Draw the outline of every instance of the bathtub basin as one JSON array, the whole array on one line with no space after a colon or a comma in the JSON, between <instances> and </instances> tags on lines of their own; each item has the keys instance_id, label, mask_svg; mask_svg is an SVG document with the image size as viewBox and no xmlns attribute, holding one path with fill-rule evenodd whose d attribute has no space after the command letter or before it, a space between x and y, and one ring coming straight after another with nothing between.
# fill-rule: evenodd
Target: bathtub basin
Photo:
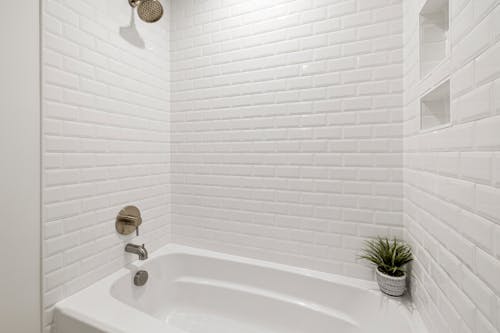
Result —
<instances>
[{"instance_id":1,"label":"bathtub basin","mask_svg":"<svg viewBox=\"0 0 500 333\"><path fill-rule=\"evenodd\" d=\"M97 333L104 332L137 333L322 333L340 332L345 333L426 333L419 316L408 303L381 294L375 283L255 260L170 244L157 251L146 262L136 262L57 304L55 308L52 332L57 333ZM149 271L149 282L143 287L134 287L133 276L139 270Z\"/></svg>"}]
</instances>

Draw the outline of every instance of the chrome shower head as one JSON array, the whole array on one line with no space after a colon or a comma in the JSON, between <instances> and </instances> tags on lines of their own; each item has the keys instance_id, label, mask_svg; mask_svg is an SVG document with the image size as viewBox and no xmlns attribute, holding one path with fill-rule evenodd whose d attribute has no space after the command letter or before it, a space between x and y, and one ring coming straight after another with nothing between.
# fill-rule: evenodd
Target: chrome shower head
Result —
<instances>
[{"instance_id":1,"label":"chrome shower head","mask_svg":"<svg viewBox=\"0 0 500 333\"><path fill-rule=\"evenodd\" d=\"M161 3L157 0L129 0L130 7L137 8L138 16L144 21L150 23L156 22L162 18L163 14L163 7Z\"/></svg>"}]
</instances>

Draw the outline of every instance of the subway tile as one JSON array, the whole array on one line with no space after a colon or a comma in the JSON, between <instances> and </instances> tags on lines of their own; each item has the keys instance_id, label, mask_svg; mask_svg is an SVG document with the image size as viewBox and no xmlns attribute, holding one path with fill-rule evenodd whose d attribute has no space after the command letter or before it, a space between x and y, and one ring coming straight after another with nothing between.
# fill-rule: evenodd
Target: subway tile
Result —
<instances>
[{"instance_id":1,"label":"subway tile","mask_svg":"<svg viewBox=\"0 0 500 333\"><path fill-rule=\"evenodd\" d=\"M491 113L491 93L492 85L488 84L476 89L469 93L456 100L456 102L453 106L454 110L454 120L461 122L466 122L472 120L488 117Z\"/></svg>"},{"instance_id":2,"label":"subway tile","mask_svg":"<svg viewBox=\"0 0 500 333\"><path fill-rule=\"evenodd\" d=\"M497 282L500 277L500 262L490 255L482 250L478 250L476 253L476 258L478 274L492 289L498 293L500 291L500 287Z\"/></svg>"},{"instance_id":3,"label":"subway tile","mask_svg":"<svg viewBox=\"0 0 500 333\"><path fill-rule=\"evenodd\" d=\"M44 181L43 221L46 238L44 242L44 259L46 288L44 292L45 324L51 324L51 305L101 278L95 271L112 271L118 268L103 258L88 266L86 262L90 255L87 249L94 248L95 239L115 235L111 229L102 227L99 222L111 220L122 203L133 202L141 207L145 216L153 214L164 216L169 215L167 196L170 186L156 185L152 182L162 183L169 171L168 155L169 151L168 136L162 132L169 128L167 111L169 86L168 63L168 43L160 42L165 28L150 32L151 41L156 40L157 48L142 51L114 37L119 28L112 19L90 17L88 10L93 8L78 2L63 2L49 1L44 13L48 23L42 27L44 35L42 49L44 61L43 105L44 141L43 149ZM166 218L160 223L146 222L145 240L153 240L155 231L166 240L170 232L167 227L170 222ZM90 272L82 279L79 266L87 267ZM85 209L100 210L100 216L86 214ZM107 178L117 175L124 178L121 184ZM107 98L109 86L112 90L111 98ZM95 168L100 163L106 168ZM166 155L156 154L164 150ZM128 91L124 95L117 91ZM122 167L130 171L124 173Z\"/></svg>"},{"instance_id":4,"label":"subway tile","mask_svg":"<svg viewBox=\"0 0 500 333\"><path fill-rule=\"evenodd\" d=\"M479 310L486 314L490 318L494 318L495 314L494 311L494 307L496 303L496 298L495 293L485 282L480 279L480 277L464 267L463 281L461 286L465 292L475 304Z\"/></svg>"},{"instance_id":5,"label":"subway tile","mask_svg":"<svg viewBox=\"0 0 500 333\"><path fill-rule=\"evenodd\" d=\"M496 147L500 146L500 137L498 134L498 129L500 125L500 117L498 116L482 120L476 123L475 130L475 145L480 148L487 147Z\"/></svg>"},{"instance_id":6,"label":"subway tile","mask_svg":"<svg viewBox=\"0 0 500 333\"><path fill-rule=\"evenodd\" d=\"M493 252L493 246L494 234L495 226L493 222L489 220L476 215L476 214L466 211L462 211L460 214L459 228L464 237L470 239L478 246L491 253Z\"/></svg>"},{"instance_id":7,"label":"subway tile","mask_svg":"<svg viewBox=\"0 0 500 333\"><path fill-rule=\"evenodd\" d=\"M453 97L457 97L470 90L474 87L474 62L472 62L467 65L459 69L452 74L451 83L451 93Z\"/></svg>"},{"instance_id":8,"label":"subway tile","mask_svg":"<svg viewBox=\"0 0 500 333\"><path fill-rule=\"evenodd\" d=\"M499 255L498 172L499 123L493 113L499 114L496 45L499 8L488 2L471 1L475 21L470 21L463 4L451 2L457 42L451 44L455 72L451 72L453 127L420 135L417 113L419 88L418 57L418 7L414 4L388 0L339 2L303 0L282 3L278 6L234 0L198 3L196 7L174 0L165 25L153 25L146 42L153 48L137 49L118 37L116 21L88 17L88 6L78 3L49 1L43 42L46 76L44 87L44 222L47 232L45 264L51 289L45 291L46 323L51 323L50 305L92 283L105 272L121 266L86 252L97 237L102 245L118 242L103 221L112 221L121 202L137 202L145 215L154 215L160 222L145 221L145 241L160 245L155 236L197 246L211 244L211 249L304 264L308 260L315 269L368 278L373 275L356 262L356 250L364 238L386 235L404 236L415 245L418 299L425 299L431 317L444 327L452 319L453 327L466 332L494 327L498 309L495 281ZM66 260L90 271L79 278L71 265L60 261L64 253ZM447 251L439 262L438 249ZM171 40L164 38L169 28ZM224 228L232 229L230 238ZM457 275L444 279L451 272Z\"/></svg>"},{"instance_id":9,"label":"subway tile","mask_svg":"<svg viewBox=\"0 0 500 333\"><path fill-rule=\"evenodd\" d=\"M476 317L475 328L476 328L478 332L493 333L497 332L496 328L492 325L490 321L482 314L479 312L476 313Z\"/></svg>"},{"instance_id":10,"label":"subway tile","mask_svg":"<svg viewBox=\"0 0 500 333\"><path fill-rule=\"evenodd\" d=\"M492 92L492 103L493 113L500 114L500 80L496 80L493 85Z\"/></svg>"},{"instance_id":11,"label":"subway tile","mask_svg":"<svg viewBox=\"0 0 500 333\"><path fill-rule=\"evenodd\" d=\"M493 182L498 188L500 185L500 153L495 153L493 156L493 161L492 172L493 178Z\"/></svg>"},{"instance_id":12,"label":"subway tile","mask_svg":"<svg viewBox=\"0 0 500 333\"><path fill-rule=\"evenodd\" d=\"M471 179L474 181L482 183L490 183L492 178L492 164L493 154L486 152L465 152L460 154L460 173L462 177Z\"/></svg>"},{"instance_id":13,"label":"subway tile","mask_svg":"<svg viewBox=\"0 0 500 333\"><path fill-rule=\"evenodd\" d=\"M452 52L456 55L453 58L453 67L458 68L464 65L469 61L483 52L487 47L490 41L491 31L491 27L490 20L482 20L479 24L475 25L472 30L467 33L463 39L458 43L457 43Z\"/></svg>"},{"instance_id":14,"label":"subway tile","mask_svg":"<svg viewBox=\"0 0 500 333\"><path fill-rule=\"evenodd\" d=\"M498 59L500 56L500 43L497 43L496 45L490 48L480 55L475 61L475 78L478 85L496 78L500 77L500 64L498 63Z\"/></svg>"},{"instance_id":15,"label":"subway tile","mask_svg":"<svg viewBox=\"0 0 500 333\"><path fill-rule=\"evenodd\" d=\"M476 197L475 199L477 208L479 212L499 222L500 222L500 205L498 205L500 198L500 189L495 187L486 186L480 185L476 185Z\"/></svg>"}]
</instances>

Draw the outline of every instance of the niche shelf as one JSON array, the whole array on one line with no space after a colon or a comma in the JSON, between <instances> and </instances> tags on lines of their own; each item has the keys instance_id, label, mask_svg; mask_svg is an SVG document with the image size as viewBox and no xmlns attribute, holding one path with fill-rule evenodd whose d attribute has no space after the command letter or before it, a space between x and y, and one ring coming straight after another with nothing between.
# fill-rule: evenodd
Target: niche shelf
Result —
<instances>
[{"instance_id":1,"label":"niche shelf","mask_svg":"<svg viewBox=\"0 0 500 333\"><path fill-rule=\"evenodd\" d=\"M451 121L450 112L450 82L448 80L429 92L421 98L420 108L421 116L421 130L424 131L437 129L449 126Z\"/></svg>"},{"instance_id":2,"label":"niche shelf","mask_svg":"<svg viewBox=\"0 0 500 333\"><path fill-rule=\"evenodd\" d=\"M449 39L449 0L427 0L420 13L419 22L420 20L420 66L421 78L425 77L429 73L444 60L448 57L450 52Z\"/></svg>"}]
</instances>

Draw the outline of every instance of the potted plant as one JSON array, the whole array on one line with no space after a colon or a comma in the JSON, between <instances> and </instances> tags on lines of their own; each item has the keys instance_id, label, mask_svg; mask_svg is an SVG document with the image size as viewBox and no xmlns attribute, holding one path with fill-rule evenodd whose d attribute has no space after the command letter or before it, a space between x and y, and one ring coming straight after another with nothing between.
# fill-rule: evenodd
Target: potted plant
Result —
<instances>
[{"instance_id":1,"label":"potted plant","mask_svg":"<svg viewBox=\"0 0 500 333\"><path fill-rule=\"evenodd\" d=\"M413 260L411 248L405 243L396 239L391 240L380 237L374 240L367 241L360 257L360 258L368 261L376 265L376 277L381 291L392 296L400 296L404 294L406 287L406 273L404 269L405 265Z\"/></svg>"}]
</instances>

